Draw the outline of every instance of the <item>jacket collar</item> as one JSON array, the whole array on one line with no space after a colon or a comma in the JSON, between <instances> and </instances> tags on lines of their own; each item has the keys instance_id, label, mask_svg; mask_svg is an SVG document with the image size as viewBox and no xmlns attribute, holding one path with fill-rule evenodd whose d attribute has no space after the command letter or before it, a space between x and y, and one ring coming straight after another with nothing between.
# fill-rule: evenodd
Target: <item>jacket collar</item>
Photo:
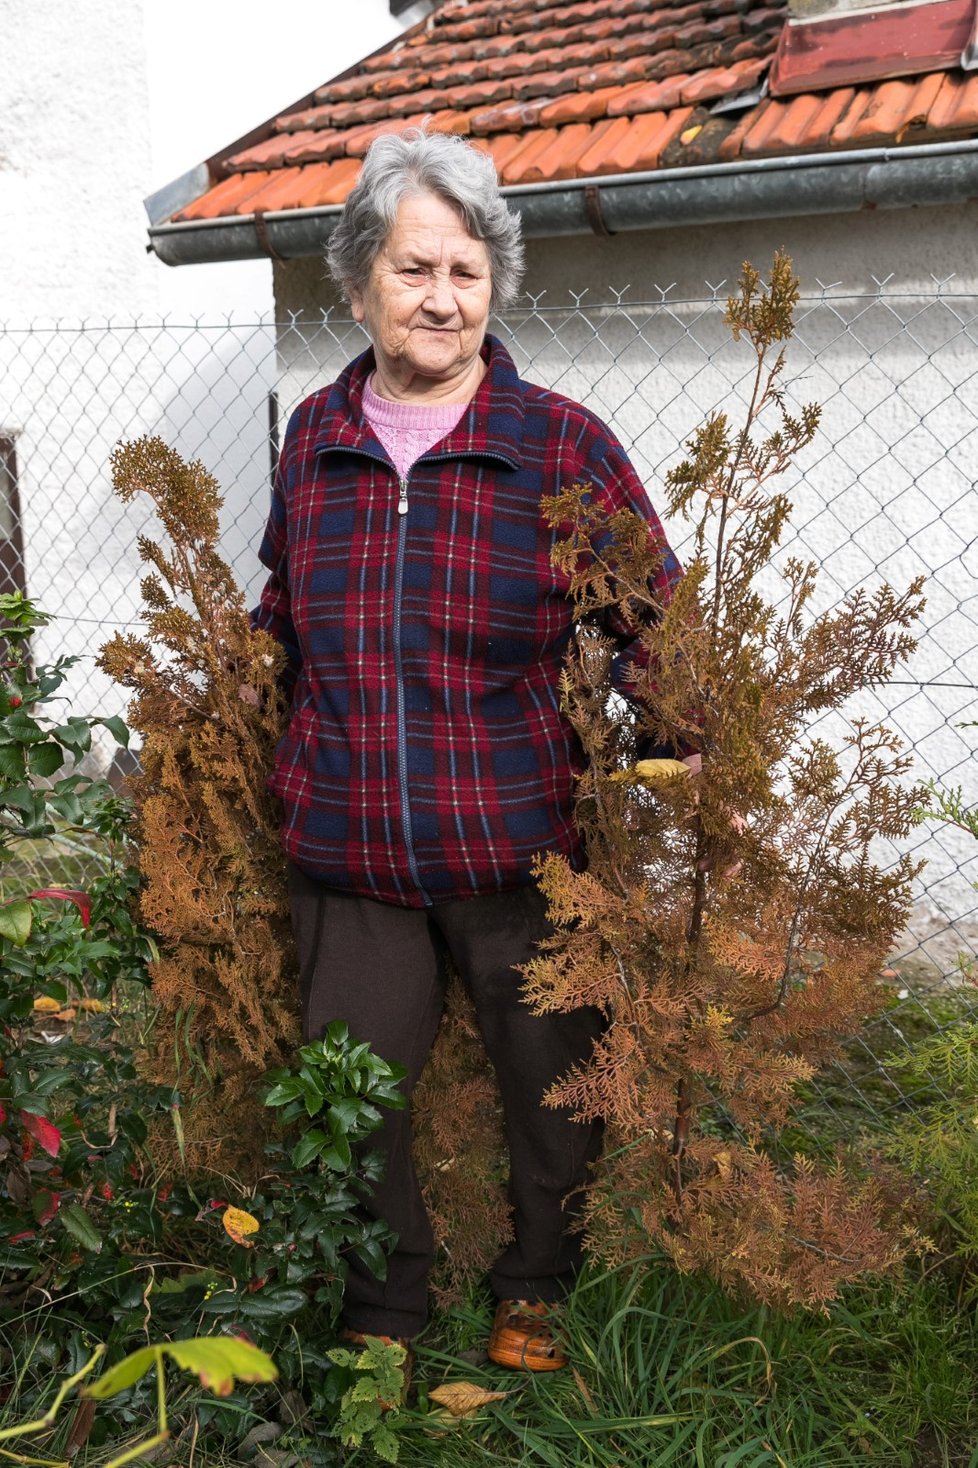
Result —
<instances>
[{"instance_id":1,"label":"jacket collar","mask_svg":"<svg viewBox=\"0 0 978 1468\"><path fill-rule=\"evenodd\" d=\"M437 445L437 453L429 451L421 459L451 457L486 457L505 460L515 470L522 464L521 448L525 411L522 384L511 357L498 339L488 333L481 352L488 367L479 388L456 427ZM386 453L371 430L363 411L363 389L376 363L372 346L349 364L328 390L315 442L315 453L346 449L386 460Z\"/></svg>"}]
</instances>

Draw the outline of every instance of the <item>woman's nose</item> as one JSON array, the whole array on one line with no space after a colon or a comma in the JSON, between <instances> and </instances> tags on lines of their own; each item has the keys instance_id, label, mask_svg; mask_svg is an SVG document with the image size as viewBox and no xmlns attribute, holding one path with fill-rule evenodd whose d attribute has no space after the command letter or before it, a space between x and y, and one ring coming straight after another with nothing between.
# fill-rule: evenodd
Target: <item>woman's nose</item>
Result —
<instances>
[{"instance_id":1,"label":"woman's nose","mask_svg":"<svg viewBox=\"0 0 978 1468\"><path fill-rule=\"evenodd\" d=\"M426 295L425 304L429 311L440 316L449 316L455 313L455 301L450 276L433 273L428 277L428 290Z\"/></svg>"}]
</instances>

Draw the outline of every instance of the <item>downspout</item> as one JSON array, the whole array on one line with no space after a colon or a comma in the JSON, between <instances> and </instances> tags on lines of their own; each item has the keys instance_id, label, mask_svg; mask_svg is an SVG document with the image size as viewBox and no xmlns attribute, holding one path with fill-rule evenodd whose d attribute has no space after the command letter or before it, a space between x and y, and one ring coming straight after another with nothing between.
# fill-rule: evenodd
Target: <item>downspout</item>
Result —
<instances>
[{"instance_id":1,"label":"downspout","mask_svg":"<svg viewBox=\"0 0 978 1468\"><path fill-rule=\"evenodd\" d=\"M621 232L735 221L962 203L978 197L978 139L773 158L503 188L502 193L521 214L527 237ZM174 265L275 255L283 259L320 255L341 211L339 205L176 223L150 225L151 248L164 263Z\"/></svg>"}]
</instances>

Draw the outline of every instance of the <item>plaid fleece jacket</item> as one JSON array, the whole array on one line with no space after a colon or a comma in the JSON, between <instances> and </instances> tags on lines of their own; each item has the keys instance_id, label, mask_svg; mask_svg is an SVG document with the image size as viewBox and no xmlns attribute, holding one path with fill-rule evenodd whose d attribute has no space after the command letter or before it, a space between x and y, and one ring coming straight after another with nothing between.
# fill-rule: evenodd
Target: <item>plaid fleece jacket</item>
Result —
<instances>
[{"instance_id":1,"label":"plaid fleece jacket","mask_svg":"<svg viewBox=\"0 0 978 1468\"><path fill-rule=\"evenodd\" d=\"M626 504L648 519L652 534L665 545L662 529L621 446L599 419L578 404L520 379L508 352L490 335L483 350L489 370L457 427L419 459L402 482L362 414L362 392L374 364L372 350L355 360L336 382L305 399L288 423L260 557L270 574L254 619L285 646L294 685L290 726L278 749L269 785L284 805L283 840L288 856L309 875L339 889L412 908L527 884L534 854L557 850L579 867L584 859L574 820L574 776L582 767L582 749L559 709L558 680L574 626L567 584L551 565L552 533L540 513L541 497L586 480L612 511ZM682 571L668 546L656 589L666 600Z\"/></svg>"}]
</instances>

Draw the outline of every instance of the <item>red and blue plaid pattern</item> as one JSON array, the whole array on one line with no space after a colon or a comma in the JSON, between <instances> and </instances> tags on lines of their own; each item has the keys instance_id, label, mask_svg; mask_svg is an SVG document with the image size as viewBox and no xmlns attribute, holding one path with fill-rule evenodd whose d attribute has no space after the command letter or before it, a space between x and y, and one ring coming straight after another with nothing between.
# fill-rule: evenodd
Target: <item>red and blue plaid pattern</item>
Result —
<instances>
[{"instance_id":1,"label":"red and blue plaid pattern","mask_svg":"<svg viewBox=\"0 0 978 1468\"><path fill-rule=\"evenodd\" d=\"M361 412L363 387L373 368L372 351L355 360L336 382L303 401L288 425L260 557L270 573L255 619L285 646L294 683L290 726L278 749L270 786L284 805L283 843L303 871L335 888L414 908L528 883L534 854L557 850L578 866L584 859L574 820L574 775L583 767L581 746L559 709L559 678L574 623L566 580L550 564L554 535L541 516L540 500L573 483L590 482L610 511L626 505L642 514L665 551L656 587L665 602L682 572L626 454L602 422L582 406L522 380L500 342L486 338L487 375L456 428L420 458L403 484ZM632 644L619 637L626 662Z\"/></svg>"}]
</instances>

